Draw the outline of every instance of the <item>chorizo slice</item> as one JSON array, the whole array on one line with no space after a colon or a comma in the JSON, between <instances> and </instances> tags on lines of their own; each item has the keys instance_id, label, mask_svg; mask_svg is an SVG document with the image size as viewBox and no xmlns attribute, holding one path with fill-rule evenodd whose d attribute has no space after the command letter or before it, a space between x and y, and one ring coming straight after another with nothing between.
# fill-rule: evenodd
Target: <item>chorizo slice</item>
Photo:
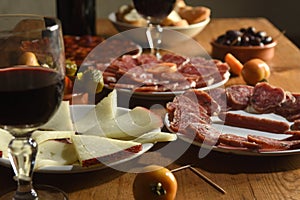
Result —
<instances>
[{"instance_id":1,"label":"chorizo slice","mask_svg":"<svg viewBox=\"0 0 300 200\"><path fill-rule=\"evenodd\" d=\"M263 149L280 150L284 150L295 149L300 147L300 140L287 141L274 139L262 136L250 135L247 136L248 141L257 143L257 144L261 145L262 150Z\"/></svg>"},{"instance_id":2,"label":"chorizo slice","mask_svg":"<svg viewBox=\"0 0 300 200\"><path fill-rule=\"evenodd\" d=\"M232 134L221 134L219 138L219 143L224 144L229 146L238 147L244 147L250 149L256 149L260 148L260 145L253 142L249 142L246 137L239 136Z\"/></svg>"},{"instance_id":3,"label":"chorizo slice","mask_svg":"<svg viewBox=\"0 0 300 200\"><path fill-rule=\"evenodd\" d=\"M218 115L219 118L224 121L224 124L227 125L237 127L250 129L269 132L274 133L283 133L289 130L290 125L286 122L269 119L256 117L247 115L243 115L234 113L226 112L228 113L224 112Z\"/></svg>"}]
</instances>

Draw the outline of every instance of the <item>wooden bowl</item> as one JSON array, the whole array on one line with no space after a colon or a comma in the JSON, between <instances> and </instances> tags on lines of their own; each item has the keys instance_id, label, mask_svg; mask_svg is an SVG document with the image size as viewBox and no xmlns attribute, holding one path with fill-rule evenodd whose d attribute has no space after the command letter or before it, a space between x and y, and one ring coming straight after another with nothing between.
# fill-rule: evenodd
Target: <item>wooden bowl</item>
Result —
<instances>
[{"instance_id":1,"label":"wooden bowl","mask_svg":"<svg viewBox=\"0 0 300 200\"><path fill-rule=\"evenodd\" d=\"M232 54L243 63L253 58L259 58L265 61L267 61L271 60L274 56L275 51L275 47L277 44L276 40L266 45L262 46L231 46L219 44L214 41L212 43L211 41L212 49L212 57L217 59L224 60L224 56L228 53Z\"/></svg>"}]
</instances>

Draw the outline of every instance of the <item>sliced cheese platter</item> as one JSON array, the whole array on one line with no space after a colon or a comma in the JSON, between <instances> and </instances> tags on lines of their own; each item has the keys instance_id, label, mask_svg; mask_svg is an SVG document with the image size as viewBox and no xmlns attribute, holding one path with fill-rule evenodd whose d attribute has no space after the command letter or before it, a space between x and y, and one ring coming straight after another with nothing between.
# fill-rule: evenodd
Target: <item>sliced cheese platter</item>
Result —
<instances>
[{"instance_id":1,"label":"sliced cheese platter","mask_svg":"<svg viewBox=\"0 0 300 200\"><path fill-rule=\"evenodd\" d=\"M48 123L42 126L32 134L32 138L38 143L38 152L35 167L35 172L44 173L78 173L99 170L108 167L112 167L134 159L148 151L156 142L162 142L173 141L177 139L176 135L171 133L161 132L161 126L163 125L161 117L146 108L138 107L131 109L117 107L116 99L117 99L115 90L96 105L69 105L69 102L63 101L57 112ZM10 141L13 137L6 131L1 129L0 140L0 165L10 167L8 156L7 148Z\"/></svg>"}]
</instances>

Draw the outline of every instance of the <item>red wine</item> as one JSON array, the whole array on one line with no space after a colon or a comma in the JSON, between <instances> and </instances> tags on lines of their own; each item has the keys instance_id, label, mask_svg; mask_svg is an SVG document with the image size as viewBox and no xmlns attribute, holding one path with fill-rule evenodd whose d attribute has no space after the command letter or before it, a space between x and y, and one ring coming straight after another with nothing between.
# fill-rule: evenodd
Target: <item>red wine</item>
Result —
<instances>
[{"instance_id":1,"label":"red wine","mask_svg":"<svg viewBox=\"0 0 300 200\"><path fill-rule=\"evenodd\" d=\"M133 0L136 10L142 15L146 17L148 16L162 19L163 18L167 17L170 14L174 7L176 0Z\"/></svg>"},{"instance_id":2,"label":"red wine","mask_svg":"<svg viewBox=\"0 0 300 200\"><path fill-rule=\"evenodd\" d=\"M16 126L31 125L40 125L47 122L57 109L61 101L64 87L64 78L54 70L48 68L21 66L17 66L15 67L0 69L0 125Z\"/></svg>"}]
</instances>

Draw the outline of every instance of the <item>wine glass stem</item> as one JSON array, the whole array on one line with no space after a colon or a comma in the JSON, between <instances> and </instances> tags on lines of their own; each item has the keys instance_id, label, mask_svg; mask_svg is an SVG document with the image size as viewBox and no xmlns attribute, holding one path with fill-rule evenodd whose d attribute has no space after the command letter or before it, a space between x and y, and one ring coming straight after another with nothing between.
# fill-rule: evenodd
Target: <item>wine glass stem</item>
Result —
<instances>
[{"instance_id":1,"label":"wine glass stem","mask_svg":"<svg viewBox=\"0 0 300 200\"><path fill-rule=\"evenodd\" d=\"M31 138L21 138L17 137L10 142L9 147L9 158L13 168L15 175L15 179L18 183L17 190L14 196L14 200L33 200L37 199L37 194L32 186L32 177L34 166L35 160L37 153L37 143Z\"/></svg>"},{"instance_id":2,"label":"wine glass stem","mask_svg":"<svg viewBox=\"0 0 300 200\"><path fill-rule=\"evenodd\" d=\"M158 24L154 25L148 21L148 24L146 32L147 40L148 41L151 53L155 55L158 59L159 58L161 57L160 53L160 49L162 41L162 36L163 28Z\"/></svg>"}]
</instances>

